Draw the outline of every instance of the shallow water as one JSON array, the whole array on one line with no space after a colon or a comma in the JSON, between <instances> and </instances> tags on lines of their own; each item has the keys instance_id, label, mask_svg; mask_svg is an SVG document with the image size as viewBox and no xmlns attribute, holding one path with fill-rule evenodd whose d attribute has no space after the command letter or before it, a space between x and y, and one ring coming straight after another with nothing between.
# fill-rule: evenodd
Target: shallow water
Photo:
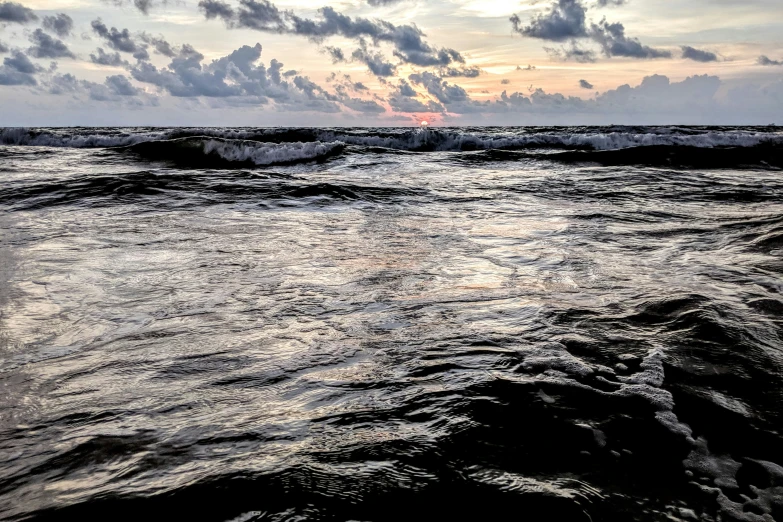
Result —
<instances>
[{"instance_id":1,"label":"shallow water","mask_svg":"<svg viewBox=\"0 0 783 522\"><path fill-rule=\"evenodd\" d=\"M0 131L0 420L0 519L158 519L172 516L201 520L606 520L783 520L783 277L783 135L766 128L584 128L576 129L329 130L201 129L30 129Z\"/></svg>"}]
</instances>

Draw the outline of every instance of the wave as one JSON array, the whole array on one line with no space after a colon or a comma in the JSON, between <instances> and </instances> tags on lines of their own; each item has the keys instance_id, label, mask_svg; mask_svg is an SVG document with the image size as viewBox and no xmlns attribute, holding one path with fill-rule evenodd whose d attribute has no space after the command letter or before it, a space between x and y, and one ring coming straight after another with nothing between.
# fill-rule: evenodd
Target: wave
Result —
<instances>
[{"instance_id":1,"label":"wave","mask_svg":"<svg viewBox=\"0 0 783 522\"><path fill-rule=\"evenodd\" d=\"M205 205L242 203L269 206L311 205L326 206L346 202L389 203L407 201L414 197L426 196L427 191L396 186L348 183L310 182L301 179L281 177L277 174L262 174L238 169L218 172L206 170L191 172L165 169L160 171L142 171L99 175L87 174L65 180L43 179L33 183L28 180L11 181L0 187L0 204L16 210L30 210L72 205L95 208L132 203L142 203L150 207L175 208L199 207Z\"/></svg>"},{"instance_id":2,"label":"wave","mask_svg":"<svg viewBox=\"0 0 783 522\"><path fill-rule=\"evenodd\" d=\"M104 147L126 147L148 142L193 138L207 138L280 144L287 143L339 142L348 145L411 151L467 151L490 150L553 149L603 151L656 146L706 148L744 148L765 145L783 145L783 134L775 128L749 127L612 127L446 128L436 129L380 128L208 128L6 128L0 130L0 145L8 145L89 148Z\"/></svg>"},{"instance_id":3,"label":"wave","mask_svg":"<svg viewBox=\"0 0 783 522\"><path fill-rule=\"evenodd\" d=\"M191 137L166 140L142 142L129 146L125 149L150 159L172 161L178 164L188 164L201 167L208 166L236 166L242 164L253 166L279 165L321 160L340 153L346 145L338 141L325 143L319 142L267 143L244 140L217 139L202 137Z\"/></svg>"}]
</instances>

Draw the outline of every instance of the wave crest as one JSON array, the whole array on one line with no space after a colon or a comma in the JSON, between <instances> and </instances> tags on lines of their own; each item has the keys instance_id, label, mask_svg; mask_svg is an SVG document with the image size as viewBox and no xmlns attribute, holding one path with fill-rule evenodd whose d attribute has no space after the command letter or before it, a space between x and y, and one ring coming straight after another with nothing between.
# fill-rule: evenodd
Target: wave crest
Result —
<instances>
[{"instance_id":1,"label":"wave crest","mask_svg":"<svg viewBox=\"0 0 783 522\"><path fill-rule=\"evenodd\" d=\"M173 161L179 164L188 164L200 166L214 166L243 164L257 166L279 165L321 160L341 152L346 144L337 141L324 143L320 142L268 143L245 140L233 140L202 137L191 137L166 140L142 142L127 147L128 150L150 159Z\"/></svg>"},{"instance_id":2,"label":"wave crest","mask_svg":"<svg viewBox=\"0 0 783 522\"><path fill-rule=\"evenodd\" d=\"M193 138L258 142L269 144L331 143L338 142L348 145L411 151L458 151L536 149L594 150L615 150L652 146L708 148L745 148L763 145L783 146L783 134L775 128L747 127L587 127L449 128L430 129L390 128L209 128L173 128L169 129L149 128L8 128L0 130L0 145L20 145L62 147L121 147L150 142ZM229 156L234 156L235 152L224 152Z\"/></svg>"}]
</instances>

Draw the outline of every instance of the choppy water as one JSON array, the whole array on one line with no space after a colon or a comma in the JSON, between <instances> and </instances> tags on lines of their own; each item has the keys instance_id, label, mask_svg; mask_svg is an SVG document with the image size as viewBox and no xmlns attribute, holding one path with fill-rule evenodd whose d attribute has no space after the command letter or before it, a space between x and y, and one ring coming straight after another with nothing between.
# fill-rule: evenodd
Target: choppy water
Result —
<instances>
[{"instance_id":1,"label":"choppy water","mask_svg":"<svg viewBox=\"0 0 783 522\"><path fill-rule=\"evenodd\" d=\"M545 521L783 520L783 134L776 128L615 128L443 129L424 132L382 129L0 129L0 518L75 520L540 520Z\"/></svg>"}]
</instances>

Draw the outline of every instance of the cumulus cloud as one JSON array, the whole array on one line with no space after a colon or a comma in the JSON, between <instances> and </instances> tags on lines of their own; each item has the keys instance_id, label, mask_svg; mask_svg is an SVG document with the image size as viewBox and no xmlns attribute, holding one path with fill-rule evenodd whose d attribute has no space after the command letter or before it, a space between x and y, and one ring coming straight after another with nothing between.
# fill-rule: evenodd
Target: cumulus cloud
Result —
<instances>
[{"instance_id":1,"label":"cumulus cloud","mask_svg":"<svg viewBox=\"0 0 783 522\"><path fill-rule=\"evenodd\" d=\"M583 79L580 79L579 82L579 86L584 89L592 89L595 87L591 83Z\"/></svg>"},{"instance_id":2,"label":"cumulus cloud","mask_svg":"<svg viewBox=\"0 0 783 522\"><path fill-rule=\"evenodd\" d=\"M590 37L600 45L604 53L607 57L617 56L649 59L654 58L671 58L671 52L666 50L657 49L647 46L641 44L638 39L625 36L625 29L622 23L609 23L604 19L598 24L592 24L590 32Z\"/></svg>"},{"instance_id":3,"label":"cumulus cloud","mask_svg":"<svg viewBox=\"0 0 783 522\"><path fill-rule=\"evenodd\" d=\"M689 46L681 46L682 54L682 58L696 61L701 62L711 62L718 61L718 57L717 54L709 51L697 49L693 47Z\"/></svg>"},{"instance_id":4,"label":"cumulus cloud","mask_svg":"<svg viewBox=\"0 0 783 522\"><path fill-rule=\"evenodd\" d=\"M6 53L9 51L9 47L2 42L0 42L0 53Z\"/></svg>"},{"instance_id":5,"label":"cumulus cloud","mask_svg":"<svg viewBox=\"0 0 783 522\"><path fill-rule=\"evenodd\" d=\"M158 54L171 58L177 55L177 53L168 41L161 35L157 36L153 36L146 33L141 33L140 38L143 42L152 46Z\"/></svg>"},{"instance_id":6,"label":"cumulus cloud","mask_svg":"<svg viewBox=\"0 0 783 522\"><path fill-rule=\"evenodd\" d=\"M500 84L503 85L508 85L512 82L508 79L501 79Z\"/></svg>"},{"instance_id":7,"label":"cumulus cloud","mask_svg":"<svg viewBox=\"0 0 783 522\"><path fill-rule=\"evenodd\" d=\"M783 61L775 60L771 59L765 55L761 55L757 60L757 64L764 66L779 66L783 65Z\"/></svg>"},{"instance_id":8,"label":"cumulus cloud","mask_svg":"<svg viewBox=\"0 0 783 522\"><path fill-rule=\"evenodd\" d=\"M140 93L139 89L132 85L127 77L123 75L114 75L106 78L105 85L115 94L121 96L134 96Z\"/></svg>"},{"instance_id":9,"label":"cumulus cloud","mask_svg":"<svg viewBox=\"0 0 783 522\"><path fill-rule=\"evenodd\" d=\"M72 18L68 15L64 13L59 13L54 16L46 16L43 18L42 27L48 31L60 36L58 37L64 38L70 35L72 31L74 23Z\"/></svg>"},{"instance_id":10,"label":"cumulus cloud","mask_svg":"<svg viewBox=\"0 0 783 522\"><path fill-rule=\"evenodd\" d=\"M207 19L221 18L229 28L247 28L265 32L300 35L320 43L330 37L339 36L361 42L369 38L374 44L389 43L394 47L394 56L405 63L422 66L447 66L453 63L464 63L464 59L460 53L454 49L434 47L424 41L424 33L414 25L396 25L384 20L373 20L359 17L353 18L338 12L332 7L324 7L318 10L319 19L302 18L289 10L282 10L268 0L240 0L238 10L220 0L200 0L199 7Z\"/></svg>"},{"instance_id":11,"label":"cumulus cloud","mask_svg":"<svg viewBox=\"0 0 783 522\"><path fill-rule=\"evenodd\" d=\"M7 1L8 2L0 2L0 22L15 23L25 24L37 20L38 18L32 10L19 3Z\"/></svg>"},{"instance_id":12,"label":"cumulus cloud","mask_svg":"<svg viewBox=\"0 0 783 522\"><path fill-rule=\"evenodd\" d=\"M396 65L386 61L384 56L378 52L369 52L364 49L356 49L352 54L352 59L365 64L368 68L375 76L384 77L396 76L397 71Z\"/></svg>"},{"instance_id":13,"label":"cumulus cloud","mask_svg":"<svg viewBox=\"0 0 783 522\"><path fill-rule=\"evenodd\" d=\"M280 110L297 111L340 112L343 106L360 112L381 113L386 109L376 102L353 97L344 91L333 94L308 78L291 71L283 72L285 66L273 58L268 67L259 62L262 50L261 45L243 46L228 55L208 63L203 63L205 57L190 45L186 44L181 46L177 55L168 66L160 68L147 61L140 61L130 68L131 75L136 81L149 84L176 97L204 97L219 100L226 104L243 104L264 105L272 103Z\"/></svg>"},{"instance_id":14,"label":"cumulus cloud","mask_svg":"<svg viewBox=\"0 0 783 522\"><path fill-rule=\"evenodd\" d=\"M109 47L118 51L131 54L138 60L145 60L149 59L149 54L145 46L137 42L132 36L127 28L121 31L114 27L108 28L99 18L91 22L92 29L97 35L104 39Z\"/></svg>"},{"instance_id":15,"label":"cumulus cloud","mask_svg":"<svg viewBox=\"0 0 783 522\"><path fill-rule=\"evenodd\" d=\"M670 58L672 52L643 45L637 39L626 36L623 23L608 23L605 18L597 24L592 23L588 29L586 22L586 7L578 0L559 0L552 5L548 11L533 18L528 25L524 25L518 15L513 15L510 19L513 31L525 36L555 42L563 42L570 41L570 46L557 48L549 47L544 48L551 56L564 60L575 60L581 62L591 62L595 60L595 51L583 48L579 45L578 40L589 39L600 45L605 56L610 57L616 56L647 59L652 58ZM618 6L613 0L608 1Z\"/></svg>"},{"instance_id":16,"label":"cumulus cloud","mask_svg":"<svg viewBox=\"0 0 783 522\"><path fill-rule=\"evenodd\" d=\"M37 85L37 81L34 74L43 70L34 64L22 51L17 50L13 52L11 56L4 58L2 67L0 65L0 85Z\"/></svg>"},{"instance_id":17,"label":"cumulus cloud","mask_svg":"<svg viewBox=\"0 0 783 522\"><path fill-rule=\"evenodd\" d=\"M523 25L518 15L513 15L510 19L514 31L526 36L536 38L553 41L563 41L573 38L587 36L587 31L585 23L586 15L586 8L577 0L559 0L552 5L547 13L540 14L532 19L528 25Z\"/></svg>"},{"instance_id":18,"label":"cumulus cloud","mask_svg":"<svg viewBox=\"0 0 783 522\"><path fill-rule=\"evenodd\" d=\"M127 66L129 65L127 61L122 59L119 52L107 53L100 47L96 49L97 54L90 54L91 62L100 65L118 67Z\"/></svg>"},{"instance_id":19,"label":"cumulus cloud","mask_svg":"<svg viewBox=\"0 0 783 522\"><path fill-rule=\"evenodd\" d=\"M27 50L32 55L38 58L76 58L75 54L71 52L67 46L60 40L56 39L45 33L39 27L30 35L30 40L34 45Z\"/></svg>"}]
</instances>

